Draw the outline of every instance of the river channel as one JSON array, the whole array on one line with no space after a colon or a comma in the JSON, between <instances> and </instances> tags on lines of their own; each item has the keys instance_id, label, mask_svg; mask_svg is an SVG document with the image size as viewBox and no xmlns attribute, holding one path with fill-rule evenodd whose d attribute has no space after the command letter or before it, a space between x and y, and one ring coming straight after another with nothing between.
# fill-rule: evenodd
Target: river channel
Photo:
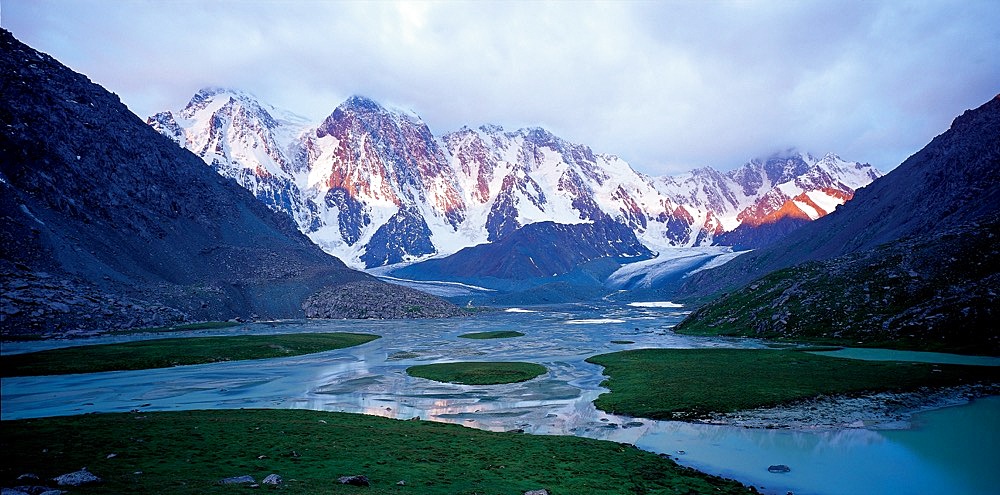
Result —
<instances>
[{"instance_id":1,"label":"river channel","mask_svg":"<svg viewBox=\"0 0 1000 495\"><path fill-rule=\"evenodd\" d=\"M96 412L247 408L295 408L362 413L404 419L416 417L494 431L521 430L528 434L575 435L630 443L647 450L669 455L682 464L754 485L764 493L827 494L904 493L996 493L1000 484L1000 396L920 413L893 429L875 426L815 429L762 429L618 417L596 410L591 403L601 392L602 368L583 361L589 356L618 350L644 348L765 347L756 340L678 336L669 330L686 314L683 309L662 303L658 308L611 305L573 305L491 313L461 319L390 321L298 321L248 324L227 329L94 338L83 341L47 341L4 344L3 354L74 345L165 337L340 331L374 333L383 338L357 347L291 358L209 364L152 370L43 377L3 378L0 416L3 420ZM548 368L548 374L520 385L468 386L439 383L407 376L405 369L410 365L465 360L516 360L540 363ZM512 339L478 340L458 338L461 333L515 329L527 335ZM963 360L950 355L889 355L890 359ZM792 471L772 474L768 466L785 463ZM852 358L879 359L880 355L866 352ZM1000 360L986 360L975 364L999 365Z\"/></svg>"}]
</instances>

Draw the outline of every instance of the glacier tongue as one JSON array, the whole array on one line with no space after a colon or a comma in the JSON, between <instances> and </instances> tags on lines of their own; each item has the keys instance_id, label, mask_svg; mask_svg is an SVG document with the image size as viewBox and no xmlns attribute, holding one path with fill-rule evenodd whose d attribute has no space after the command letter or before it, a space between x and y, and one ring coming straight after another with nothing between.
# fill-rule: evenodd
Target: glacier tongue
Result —
<instances>
[{"instance_id":1,"label":"glacier tongue","mask_svg":"<svg viewBox=\"0 0 1000 495\"><path fill-rule=\"evenodd\" d=\"M776 221L786 215L813 218L826 214L852 196L854 191L883 174L870 165L844 161L832 153L818 159L808 154L790 152L749 162L728 173L705 167L680 176L652 178L639 173L618 156L596 153L586 146L570 143L539 127L509 131L494 125L466 128L436 138L416 113L386 107L361 95L349 98L319 124L262 102L246 92L223 88L207 88L198 92L182 110L152 115L146 123L198 155L219 173L238 181L272 209L285 213L316 243L351 266L367 268L452 254L466 247L499 240L521 226L546 221L566 224L587 223L609 217L633 230L640 241L654 251L709 245L714 237L744 224L754 225Z\"/></svg>"}]
</instances>

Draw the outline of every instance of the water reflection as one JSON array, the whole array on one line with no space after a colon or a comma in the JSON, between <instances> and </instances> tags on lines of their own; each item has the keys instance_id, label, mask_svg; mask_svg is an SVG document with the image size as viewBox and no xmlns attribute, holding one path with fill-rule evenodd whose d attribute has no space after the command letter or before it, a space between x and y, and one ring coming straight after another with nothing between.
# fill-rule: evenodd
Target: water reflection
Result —
<instances>
[{"instance_id":1,"label":"water reflection","mask_svg":"<svg viewBox=\"0 0 1000 495\"><path fill-rule=\"evenodd\" d=\"M232 362L154 370L46 377L3 378L1 419L73 414L101 411L208 409L245 407L294 408L362 413L399 419L415 418L453 423L493 431L520 430L530 434L575 435L635 444L641 448L670 455L683 464L750 483L774 493L906 493L975 492L983 479L999 482L996 468L989 473L970 460L956 476L952 465L933 446L951 442L939 432L953 436L960 434L945 428L890 432L855 429L804 432L652 421L615 416L596 410L591 403L601 392L601 367L584 362L587 356L616 350L651 347L762 347L755 341L678 336L668 331L683 315L674 308L578 305L481 315L468 320L287 322L172 334L168 337L186 336L333 331L367 332L381 334L381 339L357 347L305 356L248 362ZM493 386L473 386L439 383L406 375L405 370L410 365L463 360L521 360L544 364L549 372L530 382ZM997 459L1000 447L972 434L962 445L980 459ZM981 401L975 407L993 407L981 417L954 426L981 433L983 422L996 422L1000 401ZM513 329L527 334L517 339L477 340L458 338L463 333ZM56 341L4 345L4 354L64 345ZM767 472L770 464L788 464L793 470L782 474ZM97 341L137 339L119 335ZM616 340L629 340L634 344L612 344Z\"/></svg>"}]
</instances>

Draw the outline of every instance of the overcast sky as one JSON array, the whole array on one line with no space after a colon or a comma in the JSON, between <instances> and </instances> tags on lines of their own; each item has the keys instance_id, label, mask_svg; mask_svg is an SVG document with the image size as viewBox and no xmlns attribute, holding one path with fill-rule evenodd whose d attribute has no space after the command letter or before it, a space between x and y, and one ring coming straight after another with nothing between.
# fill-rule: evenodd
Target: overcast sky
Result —
<instances>
[{"instance_id":1,"label":"overcast sky","mask_svg":"<svg viewBox=\"0 0 1000 495\"><path fill-rule=\"evenodd\" d=\"M208 1L0 0L0 23L22 41L54 57L117 94L139 116L182 108L199 87L226 86L247 90L267 102L319 121L352 93L417 112L436 135L492 122L509 129L541 125L567 140L623 157L637 170L652 175L672 174L707 165L726 171L749 159L792 147L817 154L831 152L889 170L949 127L953 118L1000 93L1000 3L995 0L924 1L820 1L780 0L725 2L666 1L650 2L440 2Z\"/></svg>"}]
</instances>

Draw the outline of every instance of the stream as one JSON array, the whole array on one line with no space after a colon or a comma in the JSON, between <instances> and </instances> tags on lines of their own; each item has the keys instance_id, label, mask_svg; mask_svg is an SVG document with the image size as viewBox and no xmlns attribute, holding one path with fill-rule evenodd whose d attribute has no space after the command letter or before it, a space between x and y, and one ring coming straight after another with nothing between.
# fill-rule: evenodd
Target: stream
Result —
<instances>
[{"instance_id":1,"label":"stream","mask_svg":"<svg viewBox=\"0 0 1000 495\"><path fill-rule=\"evenodd\" d=\"M649 420L616 416L596 410L591 402L601 393L602 368L583 361L591 355L636 348L763 348L757 340L682 336L669 331L687 312L666 303L647 307L600 305L569 305L482 314L464 319L387 321L296 321L249 324L222 329L88 338L87 344L167 337L341 331L379 334L383 338L357 347L288 358L207 364L163 369L57 376L4 378L0 384L2 420L96 412L153 411L244 408L294 408L361 413L403 419L416 417L494 431L521 430L530 434L583 436L633 444L643 449L668 455L679 463L756 486L762 493L829 494L899 493L997 493L1000 482L1000 397L988 397L959 405L921 412L891 429L877 426L816 429L768 429ZM408 376L404 369L415 364L471 360L532 361L548 367L548 374L521 384L478 386L446 384ZM963 356L864 351L844 358L895 359L964 362ZM78 340L4 343L3 355L85 343ZM477 340L458 338L461 333L516 329L527 335L511 339ZM1000 365L1000 358L970 358L969 364ZM768 466L783 463L792 469L786 473L769 473Z\"/></svg>"}]
</instances>

